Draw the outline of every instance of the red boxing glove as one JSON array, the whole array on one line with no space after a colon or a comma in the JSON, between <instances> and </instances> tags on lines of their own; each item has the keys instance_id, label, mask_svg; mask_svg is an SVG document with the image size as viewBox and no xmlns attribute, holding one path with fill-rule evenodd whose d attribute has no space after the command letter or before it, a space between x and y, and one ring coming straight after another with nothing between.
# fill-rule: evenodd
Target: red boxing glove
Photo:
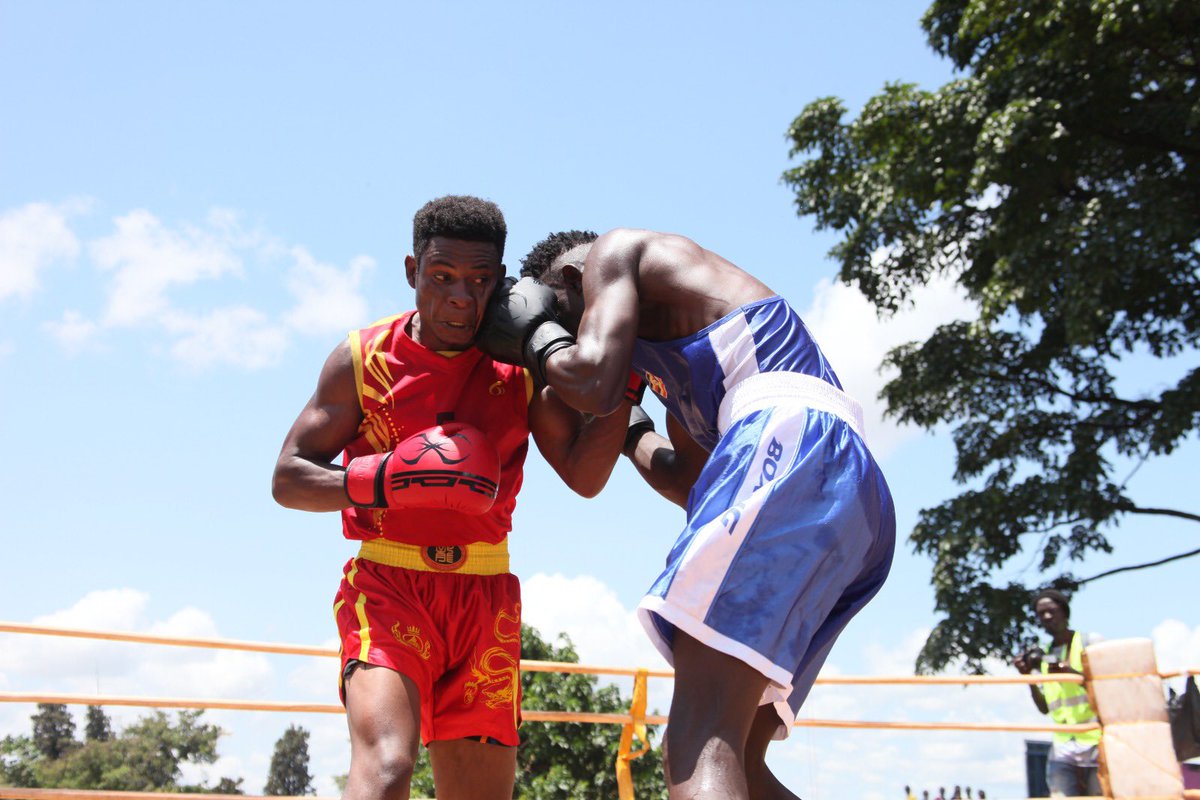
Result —
<instances>
[{"instance_id":1,"label":"red boxing glove","mask_svg":"<svg viewBox=\"0 0 1200 800\"><path fill-rule=\"evenodd\" d=\"M346 493L354 504L363 507L442 509L477 515L489 511L497 495L500 466L498 453L481 430L464 423L451 422L423 430L402 441L393 451L354 458L347 465L345 476Z\"/></svg>"}]
</instances>

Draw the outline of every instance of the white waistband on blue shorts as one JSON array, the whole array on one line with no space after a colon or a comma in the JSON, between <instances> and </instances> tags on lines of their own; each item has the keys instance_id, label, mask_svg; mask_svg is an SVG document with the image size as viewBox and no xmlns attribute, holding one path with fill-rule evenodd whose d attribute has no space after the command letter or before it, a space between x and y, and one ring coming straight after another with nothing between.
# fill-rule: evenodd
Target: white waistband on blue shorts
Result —
<instances>
[{"instance_id":1,"label":"white waistband on blue shorts","mask_svg":"<svg viewBox=\"0 0 1200 800\"><path fill-rule=\"evenodd\" d=\"M803 407L828 412L842 419L865 441L862 407L858 402L832 384L814 376L789 372L768 372L751 375L728 390L721 403L718 414L718 429L723 436L733 422L759 410L778 407Z\"/></svg>"}]
</instances>

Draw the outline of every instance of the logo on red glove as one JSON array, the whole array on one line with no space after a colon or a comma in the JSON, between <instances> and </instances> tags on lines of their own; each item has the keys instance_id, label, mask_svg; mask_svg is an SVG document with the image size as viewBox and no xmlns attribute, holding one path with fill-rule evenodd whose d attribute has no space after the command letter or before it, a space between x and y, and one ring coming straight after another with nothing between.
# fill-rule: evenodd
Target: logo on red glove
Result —
<instances>
[{"instance_id":1,"label":"logo on red glove","mask_svg":"<svg viewBox=\"0 0 1200 800\"><path fill-rule=\"evenodd\" d=\"M443 426L436 426L409 437L396 448L394 458L415 469L395 468L387 477L391 507L403 507L407 505L456 509L471 513L484 513L498 494L499 456L481 431L469 425L451 422ZM414 495L406 501L404 496L410 493Z\"/></svg>"}]
</instances>

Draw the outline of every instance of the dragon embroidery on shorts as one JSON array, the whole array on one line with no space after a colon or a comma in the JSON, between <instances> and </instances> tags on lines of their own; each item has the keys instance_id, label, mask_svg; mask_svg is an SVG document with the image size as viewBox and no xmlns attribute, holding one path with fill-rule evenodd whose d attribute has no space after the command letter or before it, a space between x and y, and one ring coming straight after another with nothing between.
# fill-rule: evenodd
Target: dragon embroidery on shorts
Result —
<instances>
[{"instance_id":1,"label":"dragon embroidery on shorts","mask_svg":"<svg viewBox=\"0 0 1200 800\"><path fill-rule=\"evenodd\" d=\"M403 633L400 630L400 622L395 622L391 629L391 633L397 641L413 649L424 660L429 661L431 654L431 646L429 641L421 635L419 627L415 626L408 626L407 631Z\"/></svg>"},{"instance_id":2,"label":"dragon embroidery on shorts","mask_svg":"<svg viewBox=\"0 0 1200 800\"><path fill-rule=\"evenodd\" d=\"M519 676L519 664L503 646L495 646L487 649L481 654L473 656L470 668L473 678L464 685L464 702L472 705L478 694L487 707L493 709L512 707L514 724L518 722L517 691ZM494 632L497 643L506 644L520 641L520 604L516 604L513 614L502 610L497 615L494 626ZM507 634L502 628L502 624L516 627Z\"/></svg>"}]
</instances>

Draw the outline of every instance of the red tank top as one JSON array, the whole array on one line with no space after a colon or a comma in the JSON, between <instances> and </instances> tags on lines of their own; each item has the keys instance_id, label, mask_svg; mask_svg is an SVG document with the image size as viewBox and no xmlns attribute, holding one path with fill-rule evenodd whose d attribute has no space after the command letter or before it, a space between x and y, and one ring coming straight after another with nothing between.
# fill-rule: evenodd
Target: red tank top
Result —
<instances>
[{"instance_id":1,"label":"red tank top","mask_svg":"<svg viewBox=\"0 0 1200 800\"><path fill-rule=\"evenodd\" d=\"M524 368L498 363L473 347L450 358L416 343L406 331L414 311L378 321L349 335L358 394L364 417L356 437L344 450L345 461L361 455L390 451L398 442L419 431L448 420L468 423L484 431L499 453L502 468L497 497L489 512L477 516L449 510L412 509L405 510L350 508L342 511L344 535L352 540L385 539L419 545L438 545L503 542L511 528L511 517L522 481L524 460L528 449L528 404L532 389Z\"/></svg>"}]
</instances>

